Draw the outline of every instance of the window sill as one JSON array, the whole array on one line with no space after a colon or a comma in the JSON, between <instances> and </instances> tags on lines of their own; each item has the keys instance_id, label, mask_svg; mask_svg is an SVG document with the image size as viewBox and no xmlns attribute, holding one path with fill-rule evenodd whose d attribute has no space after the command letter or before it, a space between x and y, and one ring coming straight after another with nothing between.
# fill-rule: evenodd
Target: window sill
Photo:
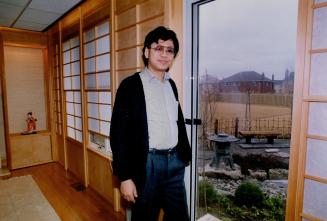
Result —
<instances>
[{"instance_id":1,"label":"window sill","mask_svg":"<svg viewBox=\"0 0 327 221\"><path fill-rule=\"evenodd\" d=\"M106 159L112 161L112 153L105 152L105 150L100 149L96 147L92 146L89 145L87 148L88 150L93 152Z\"/></svg>"}]
</instances>

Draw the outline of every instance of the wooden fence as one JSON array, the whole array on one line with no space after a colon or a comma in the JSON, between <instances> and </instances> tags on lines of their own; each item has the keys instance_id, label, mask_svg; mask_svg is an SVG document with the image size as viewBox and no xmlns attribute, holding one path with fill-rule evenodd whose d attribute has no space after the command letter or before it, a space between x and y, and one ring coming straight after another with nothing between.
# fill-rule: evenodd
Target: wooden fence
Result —
<instances>
[{"instance_id":1,"label":"wooden fence","mask_svg":"<svg viewBox=\"0 0 327 221\"><path fill-rule=\"evenodd\" d=\"M242 130L263 131L273 131L278 132L282 135L278 138L290 138L291 134L291 120L289 116L277 116L279 117L260 118L249 120L236 118L232 119L216 119L214 125L214 129L215 133L222 133L233 134L234 136L238 136L238 131Z\"/></svg>"},{"instance_id":2,"label":"wooden fence","mask_svg":"<svg viewBox=\"0 0 327 221\"><path fill-rule=\"evenodd\" d=\"M250 94L250 100L251 104L266 105L274 106L278 106L291 107L292 105L293 97L292 95L282 94ZM245 93L219 93L215 95L214 100L220 102L238 103L242 103L244 104L248 102L248 95Z\"/></svg>"}]
</instances>

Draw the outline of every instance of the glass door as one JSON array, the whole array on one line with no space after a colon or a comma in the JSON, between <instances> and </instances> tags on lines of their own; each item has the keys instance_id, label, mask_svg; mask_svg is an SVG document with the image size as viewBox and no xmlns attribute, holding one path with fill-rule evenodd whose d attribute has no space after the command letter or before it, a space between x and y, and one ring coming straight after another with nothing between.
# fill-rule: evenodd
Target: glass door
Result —
<instances>
[{"instance_id":1,"label":"glass door","mask_svg":"<svg viewBox=\"0 0 327 221\"><path fill-rule=\"evenodd\" d=\"M186 20L188 36L192 36L185 41L192 49L186 49L187 59L186 70L190 74L186 85L188 98L186 116L191 116L188 121L192 144L193 156L191 181L191 210L192 220L284 220L289 162L293 94L297 13L298 2L294 0L285 1L281 0L262 1L258 0L208 0L206 1L191 1L186 7L188 14Z\"/></svg>"}]
</instances>

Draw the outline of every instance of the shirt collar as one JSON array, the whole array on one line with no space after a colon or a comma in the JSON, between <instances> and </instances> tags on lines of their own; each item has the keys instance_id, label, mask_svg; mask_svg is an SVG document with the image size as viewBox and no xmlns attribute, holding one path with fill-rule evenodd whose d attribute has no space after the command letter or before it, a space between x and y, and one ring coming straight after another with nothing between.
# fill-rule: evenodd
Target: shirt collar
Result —
<instances>
[{"instance_id":1,"label":"shirt collar","mask_svg":"<svg viewBox=\"0 0 327 221\"><path fill-rule=\"evenodd\" d=\"M149 81L155 80L155 79L159 80L158 77L156 77L146 66L144 70L144 75L146 76ZM170 74L167 72L165 72L164 75L164 81L168 81L170 78Z\"/></svg>"}]
</instances>

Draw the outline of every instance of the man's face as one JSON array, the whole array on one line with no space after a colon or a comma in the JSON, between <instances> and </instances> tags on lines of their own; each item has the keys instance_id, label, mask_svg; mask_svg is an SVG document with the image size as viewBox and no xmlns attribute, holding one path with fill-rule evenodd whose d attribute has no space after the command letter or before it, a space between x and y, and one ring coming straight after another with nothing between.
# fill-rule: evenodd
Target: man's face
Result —
<instances>
[{"instance_id":1,"label":"man's face","mask_svg":"<svg viewBox=\"0 0 327 221\"><path fill-rule=\"evenodd\" d=\"M161 73L165 71L169 68L172 63L174 59L174 45L172 40L168 40L166 41L159 39L158 43L155 43L155 42L151 44L150 48L146 48L144 54L145 56L148 60L148 67L152 72L157 73Z\"/></svg>"}]
</instances>

